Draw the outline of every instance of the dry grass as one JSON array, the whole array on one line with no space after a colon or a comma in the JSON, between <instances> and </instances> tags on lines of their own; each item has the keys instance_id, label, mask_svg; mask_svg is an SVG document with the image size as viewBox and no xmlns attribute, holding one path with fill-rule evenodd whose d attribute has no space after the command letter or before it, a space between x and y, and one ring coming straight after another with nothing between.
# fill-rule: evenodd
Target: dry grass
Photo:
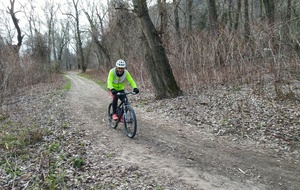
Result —
<instances>
[{"instance_id":1,"label":"dry grass","mask_svg":"<svg viewBox=\"0 0 300 190\"><path fill-rule=\"evenodd\" d=\"M0 61L0 78L1 76L0 85L0 105L6 104L6 103L11 101L12 96L23 92L26 87L30 89L32 85L38 84L49 83L55 83L57 79L56 73L51 72L50 66L45 63L43 63L36 61L31 57L27 56L20 58L18 54L11 52L4 57Z\"/></svg>"},{"instance_id":2,"label":"dry grass","mask_svg":"<svg viewBox=\"0 0 300 190\"><path fill-rule=\"evenodd\" d=\"M287 43L286 39L281 36L283 32L280 27L275 26L266 31L254 31L261 35L252 35L249 41L245 41L239 33L230 32L225 30L220 32L218 36L211 37L201 32L197 33L192 33L183 37L181 42L173 41L167 47L170 51L169 58L175 77L181 89L189 93L199 93L204 88L216 88L221 85L223 86L236 87L246 85L252 88L254 93L264 95L264 87L272 85L274 94L278 97L292 97L289 95L293 94L293 97L299 97L299 90L295 90L291 86L299 86L300 66L299 52L296 48L292 48L293 44ZM261 34L265 37L262 41ZM292 39L293 35L288 38Z\"/></svg>"}]
</instances>

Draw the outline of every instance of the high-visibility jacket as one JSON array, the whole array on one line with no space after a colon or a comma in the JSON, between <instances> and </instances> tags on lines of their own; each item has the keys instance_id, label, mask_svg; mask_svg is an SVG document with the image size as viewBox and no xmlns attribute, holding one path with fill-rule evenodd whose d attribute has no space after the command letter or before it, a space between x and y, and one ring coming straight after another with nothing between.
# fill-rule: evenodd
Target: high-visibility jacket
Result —
<instances>
[{"instance_id":1,"label":"high-visibility jacket","mask_svg":"<svg viewBox=\"0 0 300 190\"><path fill-rule=\"evenodd\" d=\"M127 81L129 82L132 88L137 88L137 86L135 82L128 71L129 70L124 69L124 72L122 76L120 77L117 76L116 72L116 68L117 67L113 68L109 71L107 82L107 88L111 90L112 89L114 89L118 91L123 90L124 90L126 82Z\"/></svg>"}]
</instances>

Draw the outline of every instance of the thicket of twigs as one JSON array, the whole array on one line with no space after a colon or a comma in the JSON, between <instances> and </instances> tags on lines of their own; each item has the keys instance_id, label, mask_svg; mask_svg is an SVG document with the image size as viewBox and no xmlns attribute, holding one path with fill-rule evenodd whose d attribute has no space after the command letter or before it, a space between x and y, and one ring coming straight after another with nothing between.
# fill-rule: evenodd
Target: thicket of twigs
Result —
<instances>
[{"instance_id":1,"label":"thicket of twigs","mask_svg":"<svg viewBox=\"0 0 300 190\"><path fill-rule=\"evenodd\" d=\"M44 60L30 55L26 56L20 56L19 53L8 47L1 47L0 52L1 56L0 57L0 105L4 104L10 104L16 101L11 98L15 95L24 91L24 89L29 88L33 85L46 82L55 82L57 73L53 72L50 65Z\"/></svg>"},{"instance_id":2,"label":"thicket of twigs","mask_svg":"<svg viewBox=\"0 0 300 190\"><path fill-rule=\"evenodd\" d=\"M183 91L187 93L197 94L204 88L216 88L220 85L232 87L237 87L245 85L253 89L253 93L260 95L264 95L266 86L273 86L274 97L279 98L290 98L299 100L299 90L293 86L299 86L300 72L300 54L298 38L298 34L286 31L282 24L278 24L268 28L263 28L258 25L253 27L252 35L246 40L242 33L225 30L219 30L219 34L212 36L204 32L181 33L181 39L176 38L175 35L164 42L166 51L176 79L178 84ZM138 80L141 85L147 89L151 88L150 80L142 60L144 58L139 54L134 52L126 57L129 64L129 69ZM99 73L97 74L105 80L106 75ZM141 56L140 60L136 60L136 56ZM106 69L102 68L101 72ZM115 64L111 63L112 67Z\"/></svg>"},{"instance_id":3,"label":"thicket of twigs","mask_svg":"<svg viewBox=\"0 0 300 190\"><path fill-rule=\"evenodd\" d=\"M280 41L276 50L257 42L260 40L254 38L247 42L240 43L234 34L228 34L224 33L218 37L215 43L208 43L212 40L209 38L194 38L190 44L184 44L184 50L179 55L174 53L171 57L170 61L174 69L175 76L182 89L186 89L192 93L196 93L204 87L216 87L220 85L231 86L236 86L247 85L252 88L254 93L264 95L264 88L268 85L272 84L274 89L274 95L278 98L282 98L286 96L293 96L293 98L299 98L299 90L297 97L291 84L299 83L299 71L300 69L298 52L284 42Z\"/></svg>"},{"instance_id":4,"label":"thicket of twigs","mask_svg":"<svg viewBox=\"0 0 300 190\"><path fill-rule=\"evenodd\" d=\"M299 82L300 68L299 58L300 54L298 38L297 34L287 33L280 23L271 27L263 29L258 26L252 26L253 34L246 41L242 33L232 32L225 30L219 30L218 35L212 36L204 32L181 33L181 38L177 38L173 37L164 42L166 51L176 79L181 89L187 93L196 93L200 92L202 88L213 88L220 85L233 86L247 85L252 88L254 93L259 94L263 94L266 85L272 84L274 91L274 95L278 98L291 98L299 100L299 89L295 89L292 85ZM55 79L51 65L44 60L30 55L21 57L10 49L5 49L1 48L0 75L0 87L1 91L0 96L0 103L7 101L10 96L18 91L22 87ZM127 55L126 59L129 63L129 68L141 86L148 89L151 88L151 83L143 62L142 52L135 54L138 48L132 48L132 54ZM105 81L108 68L100 67L100 71L104 73L97 73ZM111 62L111 67L115 64Z\"/></svg>"}]
</instances>

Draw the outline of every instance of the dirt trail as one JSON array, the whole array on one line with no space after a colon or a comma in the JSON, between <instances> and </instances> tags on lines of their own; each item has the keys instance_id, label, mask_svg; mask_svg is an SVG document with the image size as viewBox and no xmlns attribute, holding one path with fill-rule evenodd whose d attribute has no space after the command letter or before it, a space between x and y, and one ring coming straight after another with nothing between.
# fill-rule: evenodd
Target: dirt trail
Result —
<instances>
[{"instance_id":1,"label":"dirt trail","mask_svg":"<svg viewBox=\"0 0 300 190\"><path fill-rule=\"evenodd\" d=\"M77 76L76 73L68 73L67 77L71 78L70 105L76 112L74 116L78 121L82 123L82 128L89 132L89 137L92 141L94 146L94 155L97 155L97 150L101 148L108 148L117 152L115 158L125 164L136 164L140 169L167 180L175 180L181 183L184 189L207 189L211 190L220 189L296 189L300 187L300 179L299 181L300 168L299 163L290 163L289 161L281 160L272 157L270 153L252 150L224 139L216 137L209 133L205 129L201 129L190 126L180 125L174 122L166 121L154 113L145 112L142 108L134 107L138 118L138 131L135 139L130 139L123 134L123 126L120 125L116 130L109 128L107 124L107 108L110 98L106 92L93 82L87 79Z\"/></svg>"}]
</instances>

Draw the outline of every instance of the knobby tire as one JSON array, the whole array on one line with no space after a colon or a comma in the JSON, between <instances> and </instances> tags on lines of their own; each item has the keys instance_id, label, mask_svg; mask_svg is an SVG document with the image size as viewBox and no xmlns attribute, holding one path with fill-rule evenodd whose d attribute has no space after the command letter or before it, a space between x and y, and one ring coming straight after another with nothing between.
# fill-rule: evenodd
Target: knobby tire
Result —
<instances>
[{"instance_id":1,"label":"knobby tire","mask_svg":"<svg viewBox=\"0 0 300 190\"><path fill-rule=\"evenodd\" d=\"M136 115L134 109L130 106L127 105L125 109L126 111L126 116L124 116L124 121L125 119L124 126L126 135L130 138L132 138L136 135L137 129L137 124Z\"/></svg>"},{"instance_id":2,"label":"knobby tire","mask_svg":"<svg viewBox=\"0 0 300 190\"><path fill-rule=\"evenodd\" d=\"M111 128L116 129L118 122L113 120L112 117L113 114L111 113L113 113L112 104L111 102L108 107L108 123Z\"/></svg>"}]
</instances>

